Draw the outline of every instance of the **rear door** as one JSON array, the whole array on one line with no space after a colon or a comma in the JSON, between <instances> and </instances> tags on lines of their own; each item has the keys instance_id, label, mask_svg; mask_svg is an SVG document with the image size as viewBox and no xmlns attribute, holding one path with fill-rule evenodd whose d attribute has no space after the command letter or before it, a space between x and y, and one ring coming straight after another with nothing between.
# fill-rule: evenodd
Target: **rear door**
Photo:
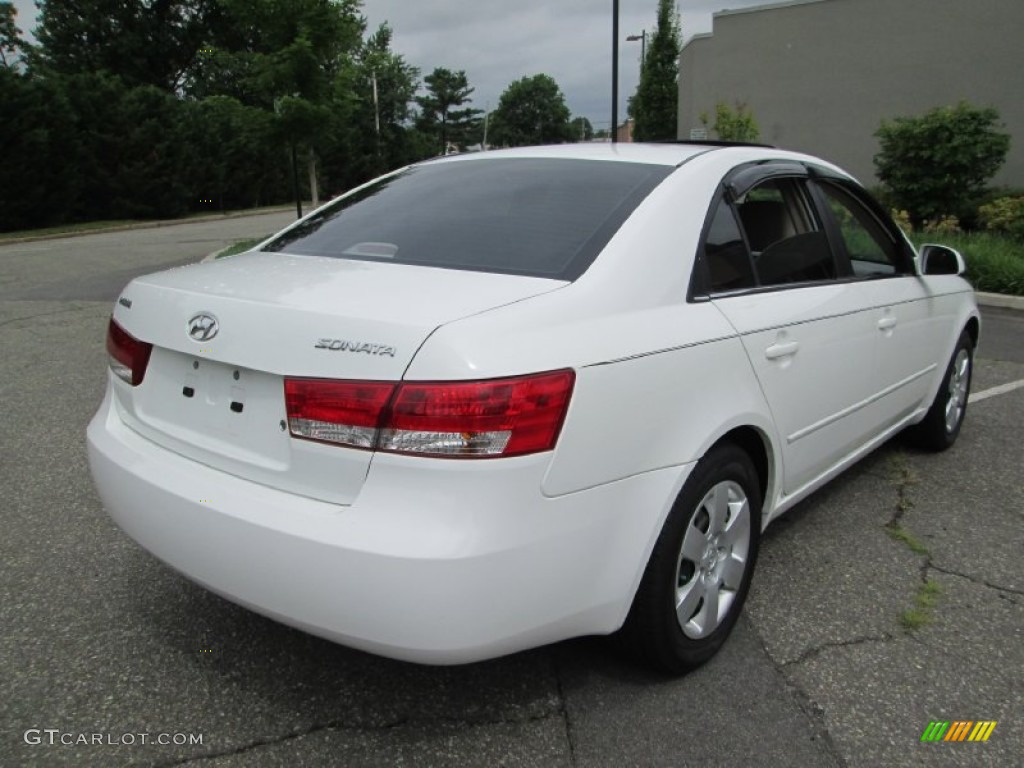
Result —
<instances>
[{"instance_id":1,"label":"rear door","mask_svg":"<svg viewBox=\"0 0 1024 768\"><path fill-rule=\"evenodd\" d=\"M843 279L807 186L806 172L800 167L768 164L740 171L727 180L711 217L697 275L705 281L702 293L717 306L737 330L770 407L781 438L785 473L783 488L787 495L799 490L860 445L871 430L859 409L871 390L871 363L877 331L857 292Z\"/></svg>"}]
</instances>

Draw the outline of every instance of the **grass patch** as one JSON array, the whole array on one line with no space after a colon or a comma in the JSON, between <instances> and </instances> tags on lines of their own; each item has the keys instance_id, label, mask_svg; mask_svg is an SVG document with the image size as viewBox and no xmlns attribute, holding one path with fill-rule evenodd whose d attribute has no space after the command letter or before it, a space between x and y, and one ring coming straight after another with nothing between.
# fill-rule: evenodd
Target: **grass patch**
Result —
<instances>
[{"instance_id":1,"label":"grass patch","mask_svg":"<svg viewBox=\"0 0 1024 768\"><path fill-rule=\"evenodd\" d=\"M900 618L901 623L904 629L908 631L913 631L925 626L931 622L931 616L928 612L917 609L912 609L904 611Z\"/></svg>"},{"instance_id":2,"label":"grass patch","mask_svg":"<svg viewBox=\"0 0 1024 768\"><path fill-rule=\"evenodd\" d=\"M908 631L913 631L931 623L933 610L937 604L938 598L941 593L941 588L935 580L928 579L923 582L914 596L915 608L904 611L900 618L902 626Z\"/></svg>"},{"instance_id":3,"label":"grass patch","mask_svg":"<svg viewBox=\"0 0 1024 768\"><path fill-rule=\"evenodd\" d=\"M995 232L925 232L914 233L913 240L919 246L927 242L942 244L957 249L963 255L967 265L967 278L978 291L1024 296L1024 242Z\"/></svg>"},{"instance_id":4,"label":"grass patch","mask_svg":"<svg viewBox=\"0 0 1024 768\"><path fill-rule=\"evenodd\" d=\"M215 258L219 259L235 255L246 251L266 239L265 235L264 237L243 240L235 243L217 254Z\"/></svg>"},{"instance_id":5,"label":"grass patch","mask_svg":"<svg viewBox=\"0 0 1024 768\"><path fill-rule=\"evenodd\" d=\"M935 581L928 578L921 586L915 596L915 602L920 609L925 610L929 610L935 607L938 597L941 593L941 586Z\"/></svg>"},{"instance_id":6,"label":"grass patch","mask_svg":"<svg viewBox=\"0 0 1024 768\"><path fill-rule=\"evenodd\" d=\"M914 553L920 555L925 555L929 554L927 547L913 536L913 535L899 524L886 525L885 529L888 535L895 540L903 543Z\"/></svg>"}]
</instances>

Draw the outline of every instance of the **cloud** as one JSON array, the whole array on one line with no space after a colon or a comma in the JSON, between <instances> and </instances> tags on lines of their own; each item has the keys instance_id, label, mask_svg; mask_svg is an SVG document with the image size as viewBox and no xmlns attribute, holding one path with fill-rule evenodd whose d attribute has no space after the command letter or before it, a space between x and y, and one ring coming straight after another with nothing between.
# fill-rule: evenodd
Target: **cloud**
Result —
<instances>
[{"instance_id":1,"label":"cloud","mask_svg":"<svg viewBox=\"0 0 1024 768\"><path fill-rule=\"evenodd\" d=\"M387 20L394 30L393 48L425 74L440 66L456 70L465 70L471 85L475 86L474 106L495 108L501 93L514 79L543 72L552 76L559 84L574 115L586 115L598 128L610 124L612 0L478 0L469 3L464 0L365 0L364 11L371 29ZM657 0L620 0L620 120L624 117L627 97L634 92L639 74L640 44L625 42L625 37L645 29L652 33L656 23ZM736 7L754 5L754 0L690 0L683 18L684 32L693 33L710 29L710 12L727 4Z\"/></svg>"},{"instance_id":2,"label":"cloud","mask_svg":"<svg viewBox=\"0 0 1024 768\"><path fill-rule=\"evenodd\" d=\"M611 119L611 32L612 0L363 0L363 10L370 31L387 21L394 30L393 48L425 75L437 67L466 71L470 84L476 88L472 104L478 108L496 108L501 93L515 79L540 73L551 75L561 88L574 115L586 116L598 127L607 127ZM625 41L627 34L652 33L656 24L657 0L620 0L619 117L624 120L627 99L635 90L639 74L640 44ZM759 0L687 0L681 22L685 36L711 29L710 13L726 7L742 8L760 4ZM30 38L38 11L31 0L15 0L18 27Z\"/></svg>"}]
</instances>

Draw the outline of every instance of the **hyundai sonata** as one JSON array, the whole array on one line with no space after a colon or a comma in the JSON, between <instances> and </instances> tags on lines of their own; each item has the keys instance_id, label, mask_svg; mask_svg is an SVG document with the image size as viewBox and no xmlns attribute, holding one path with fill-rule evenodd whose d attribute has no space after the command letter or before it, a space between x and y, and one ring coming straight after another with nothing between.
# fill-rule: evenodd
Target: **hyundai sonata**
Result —
<instances>
[{"instance_id":1,"label":"hyundai sonata","mask_svg":"<svg viewBox=\"0 0 1024 768\"><path fill-rule=\"evenodd\" d=\"M726 639L744 603L765 525L905 427L924 446L941 450L955 442L964 417L980 320L960 255L938 245L914 249L884 211L850 176L821 159L762 146L619 145L530 148L439 159L396 171L337 198L243 255L138 278L123 289L108 326L109 385L87 435L92 474L108 512L128 534L174 569L231 600L287 624L372 653L425 663L466 663L580 635L616 633L650 663L675 672L709 659Z\"/></svg>"}]
</instances>

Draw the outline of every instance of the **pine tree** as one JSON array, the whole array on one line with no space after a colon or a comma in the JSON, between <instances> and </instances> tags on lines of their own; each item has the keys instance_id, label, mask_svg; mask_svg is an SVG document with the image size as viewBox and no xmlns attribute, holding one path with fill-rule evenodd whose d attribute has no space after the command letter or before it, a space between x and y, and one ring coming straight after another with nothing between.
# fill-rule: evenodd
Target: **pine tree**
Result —
<instances>
[{"instance_id":1,"label":"pine tree","mask_svg":"<svg viewBox=\"0 0 1024 768\"><path fill-rule=\"evenodd\" d=\"M678 59L681 46L681 35L677 16L670 0L659 0L656 31L652 35L642 67L641 78L635 95L630 101L630 113L634 120L633 136L636 141L672 140L677 138L678 81Z\"/></svg>"}]
</instances>

